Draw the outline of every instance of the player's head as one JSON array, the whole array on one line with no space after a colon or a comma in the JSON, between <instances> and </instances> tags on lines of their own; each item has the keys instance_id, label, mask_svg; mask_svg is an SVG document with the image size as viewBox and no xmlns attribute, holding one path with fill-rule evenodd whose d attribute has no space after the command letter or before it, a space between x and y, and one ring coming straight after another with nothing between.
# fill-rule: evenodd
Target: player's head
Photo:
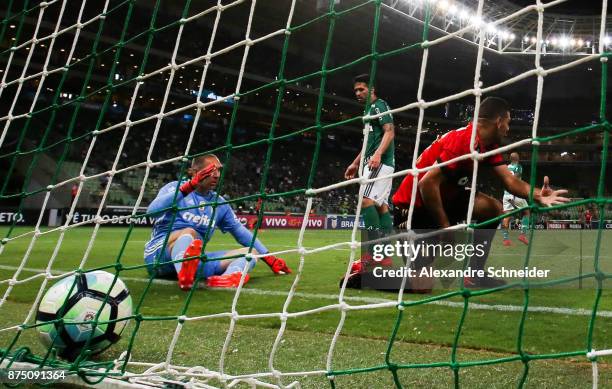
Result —
<instances>
[{"instance_id":1,"label":"player's head","mask_svg":"<svg viewBox=\"0 0 612 389\"><path fill-rule=\"evenodd\" d=\"M192 165L188 172L190 176L203 169L207 167L211 164L214 164L216 167L212 174L198 185L198 191L203 192L213 189L217 186L221 173L223 165L215 154L207 154L201 156L195 157L192 161Z\"/></svg>"},{"instance_id":2,"label":"player's head","mask_svg":"<svg viewBox=\"0 0 612 389\"><path fill-rule=\"evenodd\" d=\"M515 164L519 163L519 154L516 152L512 152L510 155L510 159L511 163Z\"/></svg>"},{"instance_id":3,"label":"player's head","mask_svg":"<svg viewBox=\"0 0 612 389\"><path fill-rule=\"evenodd\" d=\"M365 103L369 93L370 95L370 101L376 100L376 93L374 83L372 83L371 89L369 86L369 74L361 74L354 77L353 82L353 88L355 96L358 102Z\"/></svg>"},{"instance_id":4,"label":"player's head","mask_svg":"<svg viewBox=\"0 0 612 389\"><path fill-rule=\"evenodd\" d=\"M510 104L505 100L498 97L488 97L481 101L479 109L479 126L490 131L490 140L495 143L499 143L503 137L507 136L509 131L510 118Z\"/></svg>"}]
</instances>

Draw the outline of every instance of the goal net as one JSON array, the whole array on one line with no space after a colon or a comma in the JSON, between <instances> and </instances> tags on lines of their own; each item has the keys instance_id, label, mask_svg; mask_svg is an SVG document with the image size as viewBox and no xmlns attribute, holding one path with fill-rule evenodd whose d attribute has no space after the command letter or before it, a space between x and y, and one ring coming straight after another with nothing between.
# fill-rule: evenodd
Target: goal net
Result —
<instances>
[{"instance_id":1,"label":"goal net","mask_svg":"<svg viewBox=\"0 0 612 389\"><path fill-rule=\"evenodd\" d=\"M137 386L190 385L194 387L296 387L313 376L323 377L334 388L342 377L386 371L397 388L403 386L402 372L426 369L446 369L454 386L462 386L461 372L472 367L521 363L519 387L528 381L531 366L539 361L574 358L591 363L593 387L598 385L598 358L612 354L609 344L597 345L593 336L600 320L604 283L611 275L601 269L603 231L611 201L605 182L610 132L606 100L609 51L606 46L607 0L602 1L599 33L589 45L589 50L559 65L544 68L541 62L546 50L545 14L564 1L540 2L485 21L485 1L472 2L468 9L455 2L415 0L402 12L420 29L421 40L390 49L379 35L385 12L393 12L398 1L278 1L271 7L257 0L150 2L144 5L135 0L73 1L6 0L0 7L0 157L3 173L0 201L15 208L0 245L0 367L67 369L74 383ZM349 298L345 281L331 304L294 306L304 295L299 290L305 269L316 266L316 255L340 249L347 250L346 276L360 255L359 223L354 223L349 240L307 247L308 222L321 200L349 188L358 188L356 218L362 213L361 196L369 183L385 178L357 178L323 185L317 175L320 165L329 163L324 139L336 129L345 126L363 127L363 122L388 114L414 113L416 128L410 166L399 166L393 177L418 176L416 161L426 128L427 110L472 97L476 124L481 97L531 77L537 79L531 135L485 153L475 150L448 163L472 158L474 167L466 222L449 228L464 231L482 226L471 219L478 182L479 161L493 154L531 146L530 185L536 187L539 149L544 143L591 133L601 134L603 141L595 196L548 208L540 207L530 194L528 207L534 221L541 214L589 205L599 213L592 257L578 277L595 283L581 348L562 352L530 353L523 346L524 328L532 311L531 284L525 279L501 288L473 291L460 286L440 295L410 298L401 290L390 299ZM235 209L252 207L258 216L253 231L258 237L265 212L291 203L304 214L297 238L272 254L297 257L292 280L283 284L281 309L254 312L246 308L249 287L237 287L228 306L199 307L196 287L192 289L176 311L163 308L172 296L159 286L174 282L145 277L145 264L126 261L139 226L147 221L146 206L161 185L183 176L194 157L215 152L224 164L218 193L240 193L226 199ZM36 310L45 291L57 281L71 275L106 269L130 286L140 282L123 340L100 356L92 358L85 349L70 363L37 342ZM376 78L381 61L400 57L409 52L421 52L419 73L405 75L418 79L418 91L406 104L376 115L351 115L336 111L328 85L329 77L348 77L366 65L371 81ZM484 296L493 297L509 287L522 291L515 354L501 357L497 355L464 361L457 358L467 314L478 307L472 300ZM600 76L598 120L591 124L541 137L539 120L546 78L589 63ZM458 320L449 319L452 337L449 356L413 362L395 360L394 349L411 309L443 302L459 308ZM473 45L477 50L472 87L430 101L424 97L431 50L454 40ZM351 315L378 310L395 310L386 349L376 364L363 364L355 354L353 365L336 366L337 344L352 324ZM331 312L337 315L321 363L300 369L287 367L279 356L292 322ZM534 61L529 70L486 86L481 79L485 51L502 52L514 44ZM369 32L368 52L344 64L331 61L336 39L342 19L358 13ZM265 355L233 348L233 343L242 336L239 323L264 319L274 331ZM285 180L276 155L287 152L286 143L297 139L309 141L299 170ZM268 110L252 110L248 115L267 126L267 133L248 134L242 110L253 100L267 101ZM282 110L288 100L310 118L299 128L287 130ZM295 35L314 31L324 36L316 53L301 51ZM530 37L515 36L506 27L528 15L535 15ZM321 66L298 75L289 69L304 56L316 56ZM191 347L211 348L216 358L181 359L182 350ZM245 373L234 374L227 365L238 356L248 361ZM577 281L575 277L548 280L538 285L539 289ZM257 176L257 184L236 188L246 173ZM106 217L108 205L120 205L125 214ZM148 345L162 343L163 353L146 354ZM156 325L171 329L167 337L155 338ZM108 251L106 262L91 259L94 251ZM93 203L96 210L85 216L82 209ZM442 16L442 12L455 7L457 16ZM532 259L529 248L523 261L527 267ZM257 17L271 21L255 28ZM85 325L109 324L94 318ZM248 366L255 359L266 368ZM240 26L240 37L229 26ZM221 332L205 335L208 327ZM272 47L277 58L266 57ZM306 89L310 102L301 101ZM472 18L460 15L470 9ZM28 217L32 226L22 225Z\"/></svg>"}]
</instances>

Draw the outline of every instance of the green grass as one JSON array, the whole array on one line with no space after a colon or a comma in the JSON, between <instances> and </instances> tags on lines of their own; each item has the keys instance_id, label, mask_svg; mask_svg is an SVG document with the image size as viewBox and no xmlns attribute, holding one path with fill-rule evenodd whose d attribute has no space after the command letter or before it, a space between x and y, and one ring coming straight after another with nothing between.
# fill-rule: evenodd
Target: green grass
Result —
<instances>
[{"instance_id":1,"label":"green grass","mask_svg":"<svg viewBox=\"0 0 612 389\"><path fill-rule=\"evenodd\" d=\"M438 304L407 306L390 355L391 361L399 364L448 363L462 310L457 307ZM153 283L143 298L147 278L146 269L138 268L120 273L136 302L144 298L139 312L146 317L168 316L172 320L144 321L137 334L132 360L158 363L164 360L177 323L173 318L182 312L187 296L173 284ZM398 310L393 308L349 311L333 359L334 370L382 366ZM502 358L516 355L521 312L469 308L458 342L457 361L464 362ZM324 370L329 345L340 318L338 309L291 319L274 362L274 367L282 372ZM586 351L590 316L570 313L528 312L522 339L523 352L534 354ZM551 279L578 275L581 244L584 274L593 271L593 257L597 231L537 231L534 237L529 265L551 269ZM297 312L337 303L338 281L346 269L349 253L345 248L307 255L296 295L289 306L289 312ZM268 356L281 323L278 318L239 320L225 362L225 371L231 375L268 371ZM218 369L220 352L229 326L229 318L186 322L172 359L173 364ZM240 314L280 312L295 275L275 276L261 263L255 269L236 307ZM527 387L591 387L591 365L584 356L530 361ZM530 289L529 306L592 310L595 293L592 280L585 280L582 290L576 284ZM525 367L520 361L459 369L461 387L511 387L517 385ZM36 278L27 283L16 285L0 310L0 329L22 323L43 279ZM88 269L115 264L127 232L127 228L100 228L84 267ZM54 271L73 271L83 259L93 228L81 228L67 231L53 267ZM234 292L200 288L195 292L185 314L190 317L230 311ZM404 387L447 387L453 384L452 369L444 368L404 368L397 372ZM608 316L596 318L592 346L596 349L612 349L612 294L607 288L611 282L606 279L598 310ZM19 280L35 275L32 270L45 268L58 240L59 232L39 236ZM388 370L337 376L337 388L393 387L392 375ZM0 280L11 278L26 252L31 235L8 243L0 257ZM510 248L502 247L498 233L488 266L523 267L527 247L517 243ZM123 266L141 265L143 246L150 233L148 228L136 228L130 235L120 260ZM512 289L470 298L470 304L523 306L525 295L522 290ZM260 231L260 238L273 251L295 247L299 231ZM350 231L307 231L303 244L310 248L350 240ZM395 293L367 290L346 290L347 301L353 305L396 299ZM612 231L603 231L600 264L602 270L611 272ZM13 348L28 346L39 356L45 351L38 341L35 328L24 331ZM134 326L131 322L121 341L96 359L102 361L113 360L124 350ZM600 386L612 386L612 366L605 363L611 359L599 358ZM232 237L217 233L207 249L214 250L235 248ZM325 376L295 377L307 388L330 387ZM0 349L8 347L16 331L1 331ZM298 255L284 255L293 269L297 269ZM405 300L414 301L431 297L427 295L405 295ZM6 291L7 283L1 283L1 296ZM462 298L455 297L447 301L462 303ZM13 236L28 230L23 228L13 231ZM283 378L284 385L290 383L292 378Z\"/></svg>"}]
</instances>

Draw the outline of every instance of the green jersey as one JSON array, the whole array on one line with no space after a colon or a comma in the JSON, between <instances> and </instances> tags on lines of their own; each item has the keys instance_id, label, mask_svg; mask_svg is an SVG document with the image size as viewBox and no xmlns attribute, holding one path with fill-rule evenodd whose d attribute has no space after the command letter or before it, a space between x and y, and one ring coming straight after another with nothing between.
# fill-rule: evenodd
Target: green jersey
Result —
<instances>
[{"instance_id":1,"label":"green jersey","mask_svg":"<svg viewBox=\"0 0 612 389\"><path fill-rule=\"evenodd\" d=\"M365 155L365 161L368 161L379 147L383 137L384 133L383 125L390 123L393 124L393 119L392 114L389 113L370 121L366 122L366 127L369 131ZM390 110L388 104L382 99L378 98L375 102L371 103L369 115L376 115ZM394 167L394 141L391 141L387 149L381 157L381 163L389 166Z\"/></svg>"},{"instance_id":2,"label":"green jersey","mask_svg":"<svg viewBox=\"0 0 612 389\"><path fill-rule=\"evenodd\" d=\"M514 164L512 163L507 165L508 168L512 174L516 177L520 179L522 176L523 170L522 166L518 163ZM512 196L510 195L513 195L506 190L504 192L505 197L507 195Z\"/></svg>"}]
</instances>

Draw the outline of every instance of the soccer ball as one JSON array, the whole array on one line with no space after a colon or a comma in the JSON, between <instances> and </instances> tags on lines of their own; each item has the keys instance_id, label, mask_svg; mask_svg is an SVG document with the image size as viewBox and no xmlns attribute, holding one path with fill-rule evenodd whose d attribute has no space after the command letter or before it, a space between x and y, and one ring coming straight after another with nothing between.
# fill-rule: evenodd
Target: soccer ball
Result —
<instances>
[{"instance_id":1,"label":"soccer ball","mask_svg":"<svg viewBox=\"0 0 612 389\"><path fill-rule=\"evenodd\" d=\"M39 305L36 318L37 328L42 342L47 348L52 347L56 349L60 357L73 361L80 353L88 341L87 348L91 354L98 354L119 340L122 332L127 324L128 320L112 322L107 321L125 318L132 314L132 299L123 281L118 278L109 294L108 291L115 276L107 272L101 271L95 271L87 273L69 276L56 283L46 292ZM97 326L82 322L94 321L101 308ZM52 321L63 317L63 323ZM108 301L103 304L108 292Z\"/></svg>"}]
</instances>

